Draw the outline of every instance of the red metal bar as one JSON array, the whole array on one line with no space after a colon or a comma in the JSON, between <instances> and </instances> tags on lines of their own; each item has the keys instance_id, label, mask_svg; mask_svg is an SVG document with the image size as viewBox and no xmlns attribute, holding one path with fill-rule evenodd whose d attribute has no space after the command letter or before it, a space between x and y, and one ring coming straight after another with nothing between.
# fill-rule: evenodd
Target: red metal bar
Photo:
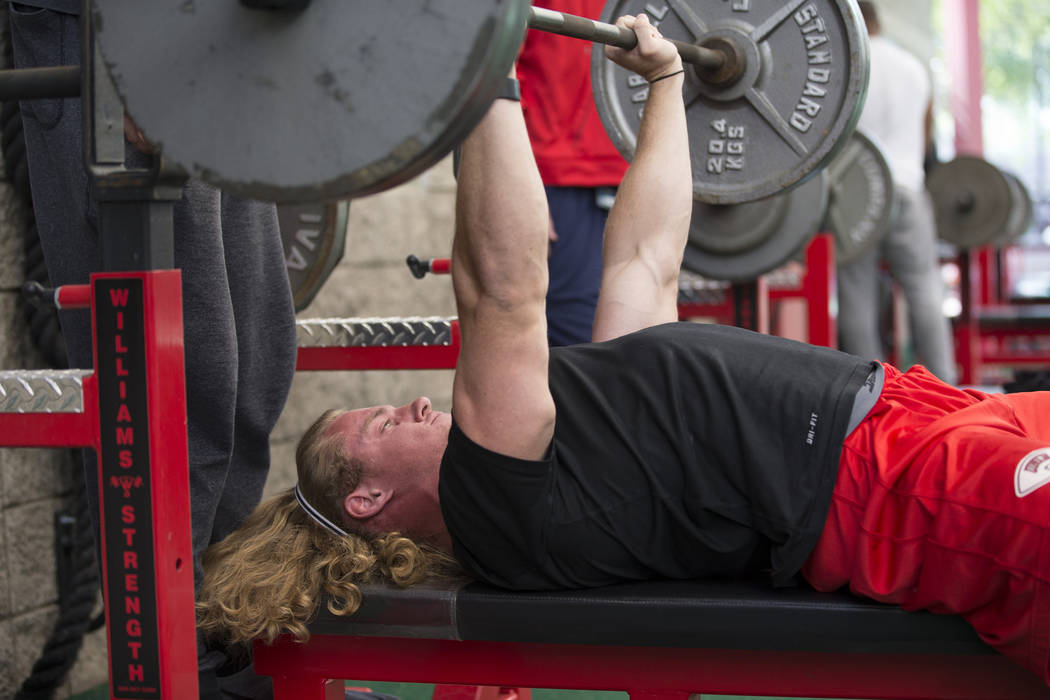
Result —
<instances>
[{"instance_id":1,"label":"red metal bar","mask_svg":"<svg viewBox=\"0 0 1050 700\"><path fill-rule=\"evenodd\" d=\"M983 137L981 99L983 95L982 50L980 41L978 0L946 0L943 8L946 54L949 70L953 77L951 102L955 123L955 149L957 154L983 156ZM961 251L959 262L961 280L962 314L955 322L956 354L960 369L959 381L963 384L972 384L981 380L981 361L976 313L977 306L990 300L987 252Z\"/></svg>"},{"instance_id":2,"label":"red metal bar","mask_svg":"<svg viewBox=\"0 0 1050 700\"><path fill-rule=\"evenodd\" d=\"M992 261L995 283L993 291L994 303L1001 304L1009 304L1015 301L1012 297L1011 290L1012 282L1007 262L1007 258L1010 248L1007 247L1003 248L995 248L992 253Z\"/></svg>"},{"instance_id":3,"label":"red metal bar","mask_svg":"<svg viewBox=\"0 0 1050 700\"><path fill-rule=\"evenodd\" d=\"M963 384L977 384L985 381L983 371L984 365L1050 366L1050 351L1047 344L1050 337L1050 318L1045 322L1018 314L1016 320L994 315L996 311L1011 308L1034 308L1030 305L1014 305L1007 299L1001 299L993 270L996 266L994 252L986 248L978 250L960 251L959 258L961 315L954 320L954 336L957 360L960 368L959 382ZM1024 347L1023 338L1031 341Z\"/></svg>"},{"instance_id":4,"label":"red metal bar","mask_svg":"<svg viewBox=\"0 0 1050 700\"><path fill-rule=\"evenodd\" d=\"M833 348L837 348L837 306L834 249L834 242L831 234L816 235L807 248L806 257L806 269L804 281L804 293L807 301L809 334L808 339L810 344Z\"/></svg>"},{"instance_id":5,"label":"red metal bar","mask_svg":"<svg viewBox=\"0 0 1050 700\"><path fill-rule=\"evenodd\" d=\"M7 447L85 447L97 449L98 441L97 386L93 376L86 376L82 383L83 402L84 410L80 413L0 413L0 445Z\"/></svg>"},{"instance_id":6,"label":"red metal bar","mask_svg":"<svg viewBox=\"0 0 1050 700\"><path fill-rule=\"evenodd\" d=\"M430 261L430 272L433 274L449 274L451 271L451 260L448 258L437 258Z\"/></svg>"},{"instance_id":7,"label":"red metal bar","mask_svg":"<svg viewBox=\"0 0 1050 700\"><path fill-rule=\"evenodd\" d=\"M980 275L980 268L971 252L963 250L959 254L958 262L960 277L959 281L961 312L954 322L955 351L959 369L958 381L964 385L978 383L981 370L980 341L976 307L979 294L976 288L976 280Z\"/></svg>"},{"instance_id":8,"label":"red metal bar","mask_svg":"<svg viewBox=\"0 0 1050 700\"><path fill-rule=\"evenodd\" d=\"M461 342L458 320L451 323L451 343L447 345L412 346L320 347L299 347L297 358L297 371L346 370L448 369L455 369Z\"/></svg>"},{"instance_id":9,"label":"red metal bar","mask_svg":"<svg viewBox=\"0 0 1050 700\"><path fill-rule=\"evenodd\" d=\"M955 119L955 149L958 154L981 156L983 152L983 139L981 101L983 95L982 54L979 31L978 0L947 0L943 4L943 13L945 48L948 72L952 77L951 111Z\"/></svg>"},{"instance_id":10,"label":"red metal bar","mask_svg":"<svg viewBox=\"0 0 1050 700\"><path fill-rule=\"evenodd\" d=\"M1050 367L1050 319L1041 327L998 327L990 328L981 324L979 334L981 361L986 364L1035 366Z\"/></svg>"},{"instance_id":11,"label":"red metal bar","mask_svg":"<svg viewBox=\"0 0 1050 700\"><path fill-rule=\"evenodd\" d=\"M181 286L179 270L162 271L94 274L90 279L93 297L95 376L97 382L100 525L111 698L189 698L198 697L190 511Z\"/></svg>"},{"instance_id":12,"label":"red metal bar","mask_svg":"<svg viewBox=\"0 0 1050 700\"><path fill-rule=\"evenodd\" d=\"M733 325L765 334L770 333L770 301L769 286L764 277L760 277L752 282L733 283L731 290L731 298L733 305Z\"/></svg>"},{"instance_id":13,"label":"red metal bar","mask_svg":"<svg viewBox=\"0 0 1050 700\"><path fill-rule=\"evenodd\" d=\"M62 309L89 308L91 304L91 289L90 285L64 285L59 287L55 291L55 303L58 308Z\"/></svg>"},{"instance_id":14,"label":"red metal bar","mask_svg":"<svg viewBox=\"0 0 1050 700\"><path fill-rule=\"evenodd\" d=\"M806 249L805 268L800 286L788 288L782 287L769 287L769 298L771 302L787 299L801 298L806 302L807 316L807 339L810 344L833 348L837 347L837 305L833 234L821 233L813 237Z\"/></svg>"},{"instance_id":15,"label":"red metal bar","mask_svg":"<svg viewBox=\"0 0 1050 700\"><path fill-rule=\"evenodd\" d=\"M283 636L271 647L256 641L253 652L256 671L274 678L275 699L322 700L319 680L336 678L423 683L520 686L518 687L626 691L634 698L678 700L692 693L826 697L926 698L1047 700L1050 691L1038 678L1000 655L882 654L821 653L539 644L315 635L304 645Z\"/></svg>"},{"instance_id":16,"label":"red metal bar","mask_svg":"<svg viewBox=\"0 0 1050 700\"><path fill-rule=\"evenodd\" d=\"M989 364L1012 366L1022 366L1028 368L1045 368L1050 367L1047 357L1037 357L1021 354L1020 355L1009 351L996 352L989 353L984 356L984 360Z\"/></svg>"},{"instance_id":17,"label":"red metal bar","mask_svg":"<svg viewBox=\"0 0 1050 700\"><path fill-rule=\"evenodd\" d=\"M197 675L182 320L181 276L177 270L93 274L91 284L59 287L55 300L64 308L88 305L92 308L95 369L82 380L83 412L0 414L0 445L15 447L91 447L98 455L101 547L111 698L197 698Z\"/></svg>"},{"instance_id":18,"label":"red metal bar","mask_svg":"<svg viewBox=\"0 0 1050 700\"><path fill-rule=\"evenodd\" d=\"M983 307L998 304L1000 300L998 292L998 269L996 257L996 250L988 246L984 246L976 250L976 263L980 274L976 281L978 292L979 306Z\"/></svg>"},{"instance_id":19,"label":"red metal bar","mask_svg":"<svg viewBox=\"0 0 1050 700\"><path fill-rule=\"evenodd\" d=\"M1016 286L1029 270L1044 270L1050 268L1050 247L1037 248L1016 246L1010 246L1000 250L999 258L1000 262L1000 290L999 295L1002 302L1016 305L1043 304L1050 302L1049 291L1036 296L1028 296L1031 290L1025 290L1026 295L1022 296Z\"/></svg>"}]
</instances>

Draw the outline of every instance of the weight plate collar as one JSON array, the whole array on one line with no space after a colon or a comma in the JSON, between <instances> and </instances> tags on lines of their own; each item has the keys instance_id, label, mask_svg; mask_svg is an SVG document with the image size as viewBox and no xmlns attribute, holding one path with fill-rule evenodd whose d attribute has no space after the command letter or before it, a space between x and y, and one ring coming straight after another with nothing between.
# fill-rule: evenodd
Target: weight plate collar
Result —
<instances>
[{"instance_id":1,"label":"weight plate collar","mask_svg":"<svg viewBox=\"0 0 1050 700\"><path fill-rule=\"evenodd\" d=\"M439 161L476 126L497 94L519 50L527 20L529 0L490 0L465 4L458 0L401 0L397 3L315 0L299 12L249 9L235 0L197 2L182 0L93 0L97 39L111 74L131 116L167 159L186 171L233 194L272 201L311 202L372 194L404 182Z\"/></svg>"},{"instance_id":2,"label":"weight plate collar","mask_svg":"<svg viewBox=\"0 0 1050 700\"><path fill-rule=\"evenodd\" d=\"M791 188L831 160L856 125L867 89L869 47L864 24L853 0L731 0L715 3L698 0L613 0L605 6L601 19L609 23L622 14L647 13L665 37L697 43L724 37L736 42L745 58L744 73L737 82L716 88L705 83L690 69L684 86L691 143L695 197L708 204L732 204L760 199ZM602 46L596 46L592 55L592 79L598 111L613 142L627 159L632 158L648 87L644 80L606 60Z\"/></svg>"}]
</instances>

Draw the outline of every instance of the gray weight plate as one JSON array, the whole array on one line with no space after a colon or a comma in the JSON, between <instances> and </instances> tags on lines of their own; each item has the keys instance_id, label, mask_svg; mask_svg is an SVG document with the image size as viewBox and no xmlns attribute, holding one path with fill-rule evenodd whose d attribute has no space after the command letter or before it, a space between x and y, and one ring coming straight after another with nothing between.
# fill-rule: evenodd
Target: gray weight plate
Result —
<instances>
[{"instance_id":1,"label":"gray weight plate","mask_svg":"<svg viewBox=\"0 0 1050 700\"><path fill-rule=\"evenodd\" d=\"M169 160L194 175L237 195L276 201L313 202L368 195L402 183L436 163L473 129L498 93L524 38L529 0L490 0L466 4L458 0L400 0L396 3L314 0L303 11L254 10L234 0L199 2L183 0L93 0L97 40L129 114Z\"/></svg>"},{"instance_id":2,"label":"gray weight plate","mask_svg":"<svg viewBox=\"0 0 1050 700\"><path fill-rule=\"evenodd\" d=\"M788 262L820 228L827 209L827 174L823 170L792 190L760 201L729 205L714 205L698 202L694 203L689 240L684 253L683 267L708 279L735 281L750 281Z\"/></svg>"},{"instance_id":3,"label":"gray weight plate","mask_svg":"<svg viewBox=\"0 0 1050 700\"><path fill-rule=\"evenodd\" d=\"M738 81L718 88L702 80L694 70L687 67L684 91L690 135L695 197L708 204L732 204L761 199L792 187L832 158L856 125L867 89L869 48L866 32L854 0L721 0L609 0L600 19L612 23L619 15L646 12L666 37L697 43L719 38L732 40L741 50L747 65ZM597 107L609 136L627 160L633 156L642 111L649 92L646 81L605 59L603 46L596 45L592 57L592 79Z\"/></svg>"},{"instance_id":4,"label":"gray weight plate","mask_svg":"<svg viewBox=\"0 0 1050 700\"><path fill-rule=\"evenodd\" d=\"M845 147L826 168L829 182L829 198L827 218L824 228L832 232L835 239L835 260L837 264L845 264L857 259L875 247L888 232L894 216L894 183L889 166L880 148L868 137L856 130Z\"/></svg>"},{"instance_id":5,"label":"gray weight plate","mask_svg":"<svg viewBox=\"0 0 1050 700\"><path fill-rule=\"evenodd\" d=\"M1034 206L1028 190L1020 179L1008 172L1004 172L1010 187L1012 204L1003 236L996 238L994 244L998 246L1007 246L1011 244L1030 229L1034 222Z\"/></svg>"},{"instance_id":6,"label":"gray weight plate","mask_svg":"<svg viewBox=\"0 0 1050 700\"><path fill-rule=\"evenodd\" d=\"M926 184L934 204L938 237L965 249L990 244L1007 230L1012 201L1010 186L1003 172L983 159L973 156L959 156L951 161L936 165L927 176Z\"/></svg>"},{"instance_id":7,"label":"gray weight plate","mask_svg":"<svg viewBox=\"0 0 1050 700\"><path fill-rule=\"evenodd\" d=\"M279 226L285 254L286 268L293 295L295 310L300 312L312 301L343 256L349 212L349 200L329 203L297 204L282 204L277 207Z\"/></svg>"}]
</instances>

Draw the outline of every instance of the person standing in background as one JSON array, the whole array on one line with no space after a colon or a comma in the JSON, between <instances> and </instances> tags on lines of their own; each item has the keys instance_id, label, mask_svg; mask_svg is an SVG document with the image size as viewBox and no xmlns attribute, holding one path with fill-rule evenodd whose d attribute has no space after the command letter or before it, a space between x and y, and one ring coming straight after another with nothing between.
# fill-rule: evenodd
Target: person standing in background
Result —
<instances>
[{"instance_id":1,"label":"person standing in background","mask_svg":"<svg viewBox=\"0 0 1050 700\"><path fill-rule=\"evenodd\" d=\"M606 134L594 103L590 74L592 44L546 32L528 31L517 65L524 116L532 148L547 195L551 218L547 316L549 344L555 346L590 342L601 279L603 233L609 209L628 165ZM538 0L533 5L597 20L605 4L603 0Z\"/></svg>"},{"instance_id":2,"label":"person standing in background","mask_svg":"<svg viewBox=\"0 0 1050 700\"><path fill-rule=\"evenodd\" d=\"M871 62L869 87L858 129L873 138L882 148L893 175L898 214L881 244L851 263L838 266L839 338L841 350L869 359L885 357L879 331L879 266L884 259L907 301L910 330L918 360L943 381L954 384L957 374L950 324L942 309L943 295L934 214L925 185L923 164L930 140L931 84L927 69L916 57L882 35L877 9L872 2L859 2L870 35Z\"/></svg>"}]
</instances>

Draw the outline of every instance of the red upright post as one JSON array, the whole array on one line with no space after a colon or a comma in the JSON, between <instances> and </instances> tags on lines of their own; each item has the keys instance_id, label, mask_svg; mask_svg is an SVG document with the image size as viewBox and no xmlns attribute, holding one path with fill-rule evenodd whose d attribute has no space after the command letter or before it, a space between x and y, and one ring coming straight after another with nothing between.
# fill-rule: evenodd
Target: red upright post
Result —
<instances>
[{"instance_id":1,"label":"red upright post","mask_svg":"<svg viewBox=\"0 0 1050 700\"><path fill-rule=\"evenodd\" d=\"M952 76L951 110L955 121L955 148L958 155L983 156L983 136L981 102L983 93L982 56L979 28L979 0L946 0L943 5L944 37L949 72Z\"/></svg>"},{"instance_id":2,"label":"red upright post","mask_svg":"<svg viewBox=\"0 0 1050 700\"><path fill-rule=\"evenodd\" d=\"M979 0L946 0L943 9L946 55L952 82L951 108L955 123L955 148L958 155L983 156L983 133L981 103L983 92L982 57L979 28ZM959 255L962 313L955 325L956 351L961 371L959 381L965 385L980 381L980 340L977 322L979 306L989 304L993 295L990 291L992 283L990 254L987 249L973 251L964 251Z\"/></svg>"},{"instance_id":3,"label":"red upright post","mask_svg":"<svg viewBox=\"0 0 1050 700\"><path fill-rule=\"evenodd\" d=\"M831 234L817 234L809 244L806 254L806 270L804 280L805 297L808 303L808 340L810 344L832 348L837 348L837 306L834 252L834 242Z\"/></svg>"},{"instance_id":4,"label":"red upright post","mask_svg":"<svg viewBox=\"0 0 1050 700\"><path fill-rule=\"evenodd\" d=\"M94 325L94 372L57 372L58 380L81 385L80 400L53 412L0 412L0 445L8 447L86 447L98 454L99 524L109 659L110 697L124 699L194 698L198 696L196 650L181 287L179 270L156 271L95 273L89 285L58 288L56 295L65 308L91 306Z\"/></svg>"},{"instance_id":5,"label":"red upright post","mask_svg":"<svg viewBox=\"0 0 1050 700\"><path fill-rule=\"evenodd\" d=\"M751 282L734 282L730 287L733 307L733 325L765 334L770 333L770 306L768 282L762 276Z\"/></svg>"},{"instance_id":6,"label":"red upright post","mask_svg":"<svg viewBox=\"0 0 1050 700\"><path fill-rule=\"evenodd\" d=\"M110 672L111 698L196 698L197 692L194 601L182 323L181 278L177 270L92 274L95 358L98 393L98 427L96 445L98 456L101 539Z\"/></svg>"},{"instance_id":7,"label":"red upright post","mask_svg":"<svg viewBox=\"0 0 1050 700\"><path fill-rule=\"evenodd\" d=\"M962 384L974 384L979 381L981 360L980 335L978 325L977 302L975 298L979 296L975 280L980 278L980 268L971 251L962 251L959 256L961 314L956 319L954 325L954 334L956 357L960 369L958 381Z\"/></svg>"}]
</instances>

